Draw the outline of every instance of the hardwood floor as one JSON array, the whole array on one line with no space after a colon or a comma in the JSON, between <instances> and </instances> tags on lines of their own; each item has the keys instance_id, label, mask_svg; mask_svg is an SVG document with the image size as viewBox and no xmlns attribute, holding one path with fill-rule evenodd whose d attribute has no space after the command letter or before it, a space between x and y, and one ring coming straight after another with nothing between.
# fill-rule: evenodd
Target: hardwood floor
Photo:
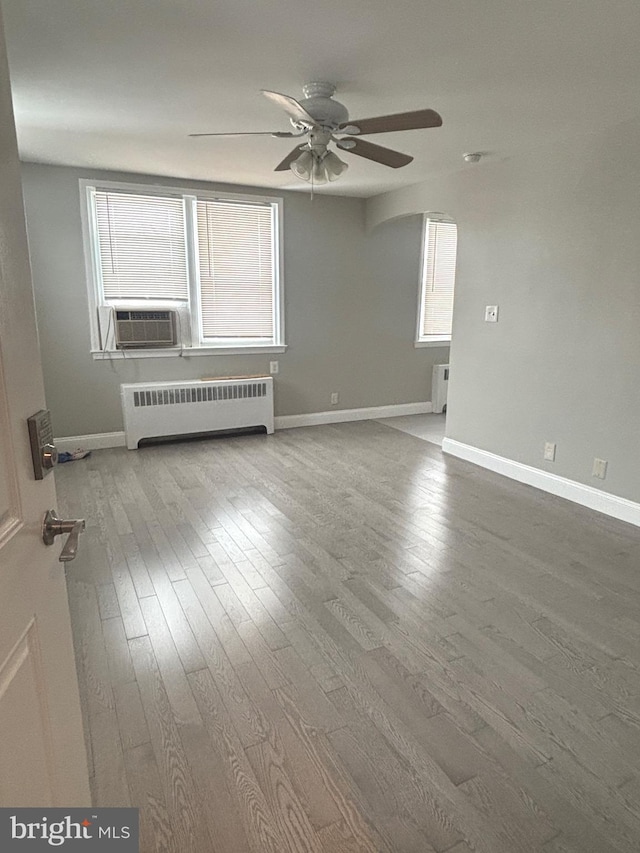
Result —
<instances>
[{"instance_id":1,"label":"hardwood floor","mask_svg":"<svg viewBox=\"0 0 640 853\"><path fill-rule=\"evenodd\" d=\"M446 428L446 414L434 413L403 416L398 416L382 419L378 419L378 423L394 428L438 445L442 447L444 437Z\"/></svg>"},{"instance_id":2,"label":"hardwood floor","mask_svg":"<svg viewBox=\"0 0 640 853\"><path fill-rule=\"evenodd\" d=\"M442 454L436 446L375 422L363 422L125 451L108 449L58 469L59 508L88 522L78 558L67 569L95 805L140 807L142 850L187 853L470 853L638 853L640 842L640 531Z\"/></svg>"}]
</instances>

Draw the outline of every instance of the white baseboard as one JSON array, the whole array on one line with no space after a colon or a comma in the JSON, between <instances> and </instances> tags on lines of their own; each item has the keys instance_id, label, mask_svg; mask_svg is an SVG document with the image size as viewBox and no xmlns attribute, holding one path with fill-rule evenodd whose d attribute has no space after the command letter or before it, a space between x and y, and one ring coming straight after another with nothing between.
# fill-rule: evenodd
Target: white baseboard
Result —
<instances>
[{"instance_id":1,"label":"white baseboard","mask_svg":"<svg viewBox=\"0 0 640 853\"><path fill-rule=\"evenodd\" d=\"M420 402L351 409L334 410L297 415L279 416L275 418L275 430L363 420L385 418L406 415L432 413L432 402Z\"/></svg>"},{"instance_id":2,"label":"white baseboard","mask_svg":"<svg viewBox=\"0 0 640 853\"><path fill-rule=\"evenodd\" d=\"M55 445L59 452L72 452L79 449L86 450L94 450L125 446L125 435L124 431L63 437L54 439Z\"/></svg>"},{"instance_id":3,"label":"white baseboard","mask_svg":"<svg viewBox=\"0 0 640 853\"><path fill-rule=\"evenodd\" d=\"M432 402L421 402L352 409L335 410L323 412L275 417L275 429L282 429L389 417L428 413L432 412ZM125 431L82 435L56 438L55 443L59 452L74 451L78 449L93 450L126 446Z\"/></svg>"},{"instance_id":4,"label":"white baseboard","mask_svg":"<svg viewBox=\"0 0 640 853\"><path fill-rule=\"evenodd\" d=\"M444 452L473 463L507 477L534 487L631 524L640 526L640 504L629 500L559 476L457 441L449 438L444 438L442 448Z\"/></svg>"}]
</instances>

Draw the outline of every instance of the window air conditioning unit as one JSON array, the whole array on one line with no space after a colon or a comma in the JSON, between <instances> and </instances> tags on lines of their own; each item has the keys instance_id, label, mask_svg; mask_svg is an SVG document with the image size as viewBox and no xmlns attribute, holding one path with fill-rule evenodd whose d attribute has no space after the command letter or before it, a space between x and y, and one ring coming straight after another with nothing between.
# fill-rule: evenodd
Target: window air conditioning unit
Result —
<instances>
[{"instance_id":1,"label":"window air conditioning unit","mask_svg":"<svg viewBox=\"0 0 640 853\"><path fill-rule=\"evenodd\" d=\"M432 377L432 411L435 413L442 413L446 411L449 376L449 364L437 364L433 366Z\"/></svg>"},{"instance_id":2,"label":"window air conditioning unit","mask_svg":"<svg viewBox=\"0 0 640 853\"><path fill-rule=\"evenodd\" d=\"M172 310L125 310L115 309L115 326L116 348L121 349L161 348L176 346L177 342L176 327L176 312Z\"/></svg>"}]
</instances>

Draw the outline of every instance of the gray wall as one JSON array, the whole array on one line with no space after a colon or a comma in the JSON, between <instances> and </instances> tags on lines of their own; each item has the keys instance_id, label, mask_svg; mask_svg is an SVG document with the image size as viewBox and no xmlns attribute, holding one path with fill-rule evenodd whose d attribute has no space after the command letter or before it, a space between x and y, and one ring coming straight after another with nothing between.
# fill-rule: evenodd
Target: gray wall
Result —
<instances>
[{"instance_id":1,"label":"gray wall","mask_svg":"<svg viewBox=\"0 0 640 853\"><path fill-rule=\"evenodd\" d=\"M459 243L447 429L448 437L640 502L640 169L640 121L632 121L571 143L553 143L543 150L502 162L486 161L447 178L381 196L368 202L368 220L371 225L391 216L432 209L448 212L459 222ZM604 482L591 477L594 456L608 460L610 469ZM496 325L483 322L484 306L499 303L501 317ZM557 442L557 462L542 461L544 441Z\"/></svg>"},{"instance_id":2,"label":"gray wall","mask_svg":"<svg viewBox=\"0 0 640 853\"><path fill-rule=\"evenodd\" d=\"M448 349L413 349L420 253L420 220L417 216L383 225L368 234L364 227L364 200L316 195L312 202L306 193L284 193L285 312L287 352L283 354L94 361L90 355L87 296L81 232L79 178L165 183L170 185L212 189L212 185L133 175L23 164L23 184L47 397L58 437L122 430L119 390L121 382L167 380L268 372L269 360L278 358L281 370L275 380L277 416L330 410L330 392L339 391L341 409L430 400L431 365L447 359ZM247 188L215 187L230 190Z\"/></svg>"}]
</instances>

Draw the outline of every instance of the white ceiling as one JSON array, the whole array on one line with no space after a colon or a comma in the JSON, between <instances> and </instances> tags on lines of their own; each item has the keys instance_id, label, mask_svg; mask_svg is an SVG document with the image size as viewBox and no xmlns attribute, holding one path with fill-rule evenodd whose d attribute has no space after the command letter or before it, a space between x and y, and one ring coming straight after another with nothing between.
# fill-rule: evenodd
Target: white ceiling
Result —
<instances>
[{"instance_id":1,"label":"white ceiling","mask_svg":"<svg viewBox=\"0 0 640 853\"><path fill-rule=\"evenodd\" d=\"M188 139L189 132L291 129L286 116L257 92L264 87L302 98L301 85L309 80L329 80L338 86L337 96L355 119L429 107L441 112L443 128L375 135L371 141L414 155L414 163L396 171L345 153L350 169L328 192L364 197L423 180L433 174L471 167L461 160L464 151L486 151L491 158L505 158L535 147L557 135L582 134L639 114L640 4L634 0L380 0L2 0L21 154L28 161L110 169L267 187L309 190L291 174L271 171L293 146L291 141L271 138Z\"/></svg>"}]
</instances>

